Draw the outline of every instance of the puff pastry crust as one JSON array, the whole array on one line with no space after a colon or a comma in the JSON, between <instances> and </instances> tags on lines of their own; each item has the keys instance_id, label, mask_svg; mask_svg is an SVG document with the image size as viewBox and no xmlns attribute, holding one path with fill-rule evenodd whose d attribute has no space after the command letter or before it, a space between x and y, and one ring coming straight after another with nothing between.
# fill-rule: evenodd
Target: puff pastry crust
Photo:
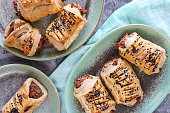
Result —
<instances>
[{"instance_id":1,"label":"puff pastry crust","mask_svg":"<svg viewBox=\"0 0 170 113\"><path fill-rule=\"evenodd\" d=\"M86 10L78 5L73 3L66 5L58 14L58 17L50 24L46 31L46 36L48 40L47 41L49 45L50 45L58 51L67 50L68 48L72 43L78 36L80 32L83 28L87 22L87 21L84 16L85 16Z\"/></svg>"},{"instance_id":2,"label":"puff pastry crust","mask_svg":"<svg viewBox=\"0 0 170 113\"><path fill-rule=\"evenodd\" d=\"M4 42L7 46L12 47L14 47L22 51L24 51L24 54L28 56L32 56L39 52L42 49L44 42L43 38L40 33L38 29L32 28L32 26L28 23L27 23L24 21L20 19L16 19L12 21L7 27L5 31L4 38Z\"/></svg>"},{"instance_id":3,"label":"puff pastry crust","mask_svg":"<svg viewBox=\"0 0 170 113\"><path fill-rule=\"evenodd\" d=\"M47 92L45 88L36 80L32 78L28 78L24 83L23 85L16 93L5 105L2 110L2 113L31 113L45 100L47 96Z\"/></svg>"},{"instance_id":4,"label":"puff pastry crust","mask_svg":"<svg viewBox=\"0 0 170 113\"><path fill-rule=\"evenodd\" d=\"M121 56L137 66L143 71L147 74L150 75L154 73L159 73L162 69L162 68L166 61L168 57L165 50L161 47L149 41L144 39L135 32L129 35L127 33L115 47L119 49L119 52L120 56Z\"/></svg>"},{"instance_id":5,"label":"puff pastry crust","mask_svg":"<svg viewBox=\"0 0 170 113\"><path fill-rule=\"evenodd\" d=\"M139 102L143 99L143 92L140 85L140 82L137 77L135 73L128 63L120 58L116 58L109 61L105 64L104 65L103 70L102 68L101 76L105 83L108 88L114 97L116 101L118 104L122 104L128 106L132 106Z\"/></svg>"},{"instance_id":6,"label":"puff pastry crust","mask_svg":"<svg viewBox=\"0 0 170 113\"><path fill-rule=\"evenodd\" d=\"M82 106L85 110L86 113L114 113L115 109L115 104L116 104L114 100L112 100L105 88L98 77L90 75L88 75L88 74L78 78L76 82L74 83L75 85L74 92L74 96L78 99Z\"/></svg>"},{"instance_id":7,"label":"puff pastry crust","mask_svg":"<svg viewBox=\"0 0 170 113\"><path fill-rule=\"evenodd\" d=\"M63 8L65 0L17 0L13 2L14 6L14 8L18 14L18 16L25 19L26 20L28 20L32 22L40 19L48 15L54 14L58 12L62 8Z\"/></svg>"}]
</instances>

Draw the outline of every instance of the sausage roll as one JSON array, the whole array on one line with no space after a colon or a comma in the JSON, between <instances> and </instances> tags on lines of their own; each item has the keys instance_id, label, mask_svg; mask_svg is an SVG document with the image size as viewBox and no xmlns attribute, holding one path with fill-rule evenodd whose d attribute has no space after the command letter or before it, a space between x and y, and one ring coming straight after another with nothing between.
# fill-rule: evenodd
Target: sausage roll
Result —
<instances>
[{"instance_id":1,"label":"sausage roll","mask_svg":"<svg viewBox=\"0 0 170 113\"><path fill-rule=\"evenodd\" d=\"M14 8L16 11L18 16L23 19L28 20L32 22L40 19L48 15L54 14L58 12L62 8L63 8L65 0L17 0L13 2L14 6Z\"/></svg>"},{"instance_id":2,"label":"sausage roll","mask_svg":"<svg viewBox=\"0 0 170 113\"><path fill-rule=\"evenodd\" d=\"M32 78L30 78L26 80L21 88L14 95L5 105L2 110L2 113L31 113L45 100L47 96L47 92L45 88L36 80Z\"/></svg>"},{"instance_id":3,"label":"sausage roll","mask_svg":"<svg viewBox=\"0 0 170 113\"><path fill-rule=\"evenodd\" d=\"M149 41L144 39L141 37L135 32L129 35L127 33L120 41L119 43L114 46L119 49L119 52L120 56L121 56L137 66L143 71L147 74L150 75L154 73L159 73L161 70L166 61L168 56L167 55L165 49L161 48L160 46L156 45Z\"/></svg>"},{"instance_id":4,"label":"sausage roll","mask_svg":"<svg viewBox=\"0 0 170 113\"><path fill-rule=\"evenodd\" d=\"M98 77L90 75L88 75L88 74L78 78L76 82L74 83L75 85L74 92L74 96L78 99L82 106L85 110L86 113L114 113L115 109L115 104L116 104L114 100L112 100L105 88Z\"/></svg>"},{"instance_id":5,"label":"sausage roll","mask_svg":"<svg viewBox=\"0 0 170 113\"><path fill-rule=\"evenodd\" d=\"M128 63L120 58L116 58L109 61L105 64L104 65L103 70L102 68L101 76L105 83L108 88L114 97L116 101L118 104L122 104L128 106L132 106L137 103L141 101L143 98L143 92L140 85L140 82L137 77L135 73Z\"/></svg>"},{"instance_id":6,"label":"sausage roll","mask_svg":"<svg viewBox=\"0 0 170 113\"><path fill-rule=\"evenodd\" d=\"M28 56L32 56L37 53L42 49L44 42L43 38L40 33L38 29L32 28L30 24L25 22L25 21L18 19L16 19L12 21L7 27L5 31L4 38L4 42L7 46L12 47L14 47L22 51L24 51L24 54Z\"/></svg>"},{"instance_id":7,"label":"sausage roll","mask_svg":"<svg viewBox=\"0 0 170 113\"><path fill-rule=\"evenodd\" d=\"M68 48L72 43L78 36L81 30L82 30L85 25L87 21L85 18L85 16L86 10L78 5L74 4L75 3L71 3L66 6L58 13L58 17L50 24L46 31L46 35L48 44L49 44L58 51L67 50Z\"/></svg>"}]
</instances>

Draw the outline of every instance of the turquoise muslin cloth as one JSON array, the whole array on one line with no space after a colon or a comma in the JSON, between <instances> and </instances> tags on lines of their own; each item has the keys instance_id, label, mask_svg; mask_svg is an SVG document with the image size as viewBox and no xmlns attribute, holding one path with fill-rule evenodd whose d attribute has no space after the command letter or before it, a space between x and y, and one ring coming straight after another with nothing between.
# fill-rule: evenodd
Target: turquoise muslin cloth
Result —
<instances>
[{"instance_id":1,"label":"turquoise muslin cloth","mask_svg":"<svg viewBox=\"0 0 170 113\"><path fill-rule=\"evenodd\" d=\"M64 91L66 82L68 77L70 73L81 58L86 52L92 46L105 35L116 28L129 24L143 24L151 26L156 28L164 33L169 37L170 37L170 0L134 0L116 11L110 16L102 26L91 38L85 45L81 47L76 51L69 55L59 66L52 74L49 78L50 78L56 87L59 93L61 104L61 113L65 113L66 111L64 105Z\"/></svg>"}]
</instances>

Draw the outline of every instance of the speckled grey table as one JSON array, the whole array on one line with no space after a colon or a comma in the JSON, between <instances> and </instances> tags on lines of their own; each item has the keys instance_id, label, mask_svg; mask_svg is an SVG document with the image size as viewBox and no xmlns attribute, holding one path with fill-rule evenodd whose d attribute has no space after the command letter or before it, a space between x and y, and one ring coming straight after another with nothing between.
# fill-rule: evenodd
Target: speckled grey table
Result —
<instances>
[{"instance_id":1,"label":"speckled grey table","mask_svg":"<svg viewBox=\"0 0 170 113\"><path fill-rule=\"evenodd\" d=\"M5 50L0 47L0 66L2 66L8 64L24 64L32 66L40 70L46 74L47 76L51 76L50 75L58 66L66 57L55 60L45 61L41 62L37 61L32 61L23 59L16 56L10 53L9 53ZM105 7L103 13L103 15L98 26L96 30L100 27L111 14L117 9L121 7L127 3L131 1L132 0L105 0ZM160 105L154 112L155 113L170 113L170 94L169 94Z\"/></svg>"}]
</instances>

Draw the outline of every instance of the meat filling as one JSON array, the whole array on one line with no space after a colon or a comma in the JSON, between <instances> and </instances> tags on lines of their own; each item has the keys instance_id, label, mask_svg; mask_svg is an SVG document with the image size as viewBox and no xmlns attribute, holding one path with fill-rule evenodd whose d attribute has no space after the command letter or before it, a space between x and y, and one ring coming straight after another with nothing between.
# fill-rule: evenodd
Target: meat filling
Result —
<instances>
[{"instance_id":1,"label":"meat filling","mask_svg":"<svg viewBox=\"0 0 170 113\"><path fill-rule=\"evenodd\" d=\"M137 97L136 100L137 100L136 104L140 102L141 101L141 97Z\"/></svg>"},{"instance_id":2,"label":"meat filling","mask_svg":"<svg viewBox=\"0 0 170 113\"><path fill-rule=\"evenodd\" d=\"M16 14L19 18L23 19L23 16L22 16L20 11L18 10L17 5L18 0L14 1L13 0L13 5L15 10L17 13Z\"/></svg>"},{"instance_id":3,"label":"meat filling","mask_svg":"<svg viewBox=\"0 0 170 113\"><path fill-rule=\"evenodd\" d=\"M78 88L82 85L83 81L87 79L91 79L93 78L89 75L87 74L83 76L78 78L76 82L74 82L75 87Z\"/></svg>"},{"instance_id":4,"label":"meat filling","mask_svg":"<svg viewBox=\"0 0 170 113\"><path fill-rule=\"evenodd\" d=\"M32 82L29 88L29 97L34 99L38 99L39 98L44 94L40 88L41 87L37 86L34 82Z\"/></svg>"},{"instance_id":5,"label":"meat filling","mask_svg":"<svg viewBox=\"0 0 170 113\"><path fill-rule=\"evenodd\" d=\"M113 65L114 66L118 64L118 58L115 58L111 60L104 64L104 68L106 68L110 65Z\"/></svg>"},{"instance_id":6,"label":"meat filling","mask_svg":"<svg viewBox=\"0 0 170 113\"><path fill-rule=\"evenodd\" d=\"M40 52L42 49L44 45L45 41L43 37L41 37L38 47L36 50L36 54Z\"/></svg>"},{"instance_id":7,"label":"meat filling","mask_svg":"<svg viewBox=\"0 0 170 113\"><path fill-rule=\"evenodd\" d=\"M110 113L115 113L115 111L113 110L111 110Z\"/></svg>"},{"instance_id":8,"label":"meat filling","mask_svg":"<svg viewBox=\"0 0 170 113\"><path fill-rule=\"evenodd\" d=\"M27 106L24 111L25 112L26 112L33 106Z\"/></svg>"},{"instance_id":9,"label":"meat filling","mask_svg":"<svg viewBox=\"0 0 170 113\"><path fill-rule=\"evenodd\" d=\"M71 4L71 8L74 7L79 9L82 15L86 14L87 12L87 10L78 5L73 2L69 3Z\"/></svg>"},{"instance_id":10,"label":"meat filling","mask_svg":"<svg viewBox=\"0 0 170 113\"><path fill-rule=\"evenodd\" d=\"M117 65L118 63L118 58L114 58L113 61L112 59L113 65Z\"/></svg>"},{"instance_id":11,"label":"meat filling","mask_svg":"<svg viewBox=\"0 0 170 113\"><path fill-rule=\"evenodd\" d=\"M125 41L128 37L128 36L127 32L123 38L122 37L119 43L118 43L114 46L117 50L119 47L124 48L125 48Z\"/></svg>"}]
</instances>

